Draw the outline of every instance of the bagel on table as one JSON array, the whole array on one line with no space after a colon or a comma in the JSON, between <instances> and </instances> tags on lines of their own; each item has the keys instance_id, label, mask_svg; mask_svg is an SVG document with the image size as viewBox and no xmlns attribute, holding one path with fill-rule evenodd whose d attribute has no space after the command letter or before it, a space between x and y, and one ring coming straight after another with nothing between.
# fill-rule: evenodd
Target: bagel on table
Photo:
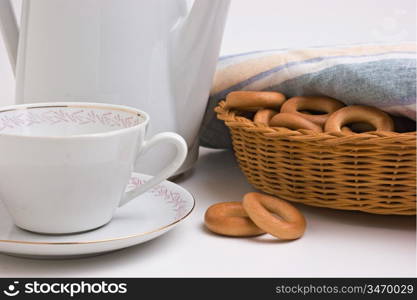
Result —
<instances>
[{"instance_id":1,"label":"bagel on table","mask_svg":"<svg viewBox=\"0 0 417 300\"><path fill-rule=\"evenodd\" d=\"M306 227L306 222L304 217L299 210L287 202L276 197L254 192L245 194L242 202L223 202L212 205L206 211L204 218L204 223L209 230L220 235L236 237L244 237L255 236L268 233L278 238L289 240L297 239L303 235Z\"/></svg>"},{"instance_id":2,"label":"bagel on table","mask_svg":"<svg viewBox=\"0 0 417 300\"><path fill-rule=\"evenodd\" d=\"M306 223L304 216L293 206L287 202L275 197L264 194L253 192L245 195L243 199L243 206L246 212L254 223L260 228L270 234L278 238L291 240L299 238L305 233ZM278 218L272 214L276 214L280 217Z\"/></svg>"},{"instance_id":3,"label":"bagel on table","mask_svg":"<svg viewBox=\"0 0 417 300\"><path fill-rule=\"evenodd\" d=\"M210 206L206 211L204 218L206 227L213 232L222 235L239 237L260 235L265 233L263 230L256 226L248 216L243 207L241 202L222 202Z\"/></svg>"}]
</instances>

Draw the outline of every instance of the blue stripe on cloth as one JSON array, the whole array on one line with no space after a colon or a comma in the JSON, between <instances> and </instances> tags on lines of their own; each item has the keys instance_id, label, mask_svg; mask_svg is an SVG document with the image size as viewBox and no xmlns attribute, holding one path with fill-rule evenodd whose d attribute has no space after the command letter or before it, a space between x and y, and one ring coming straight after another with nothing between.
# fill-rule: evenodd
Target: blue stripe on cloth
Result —
<instances>
[{"instance_id":1,"label":"blue stripe on cloth","mask_svg":"<svg viewBox=\"0 0 417 300\"><path fill-rule=\"evenodd\" d=\"M302 61L291 62L268 70L255 75L224 90L211 96L217 98L223 98L232 91L239 90L243 89L246 86L256 81L264 78L274 73L287 68L297 65L307 64L319 62L326 60L332 59L349 58L367 58L378 57L386 55L395 54L416 54L416 52L410 51L395 51L391 52L386 52L378 54L366 55L361 55L357 56L353 55L329 56L317 57L309 59Z\"/></svg>"},{"instance_id":2,"label":"blue stripe on cloth","mask_svg":"<svg viewBox=\"0 0 417 300\"><path fill-rule=\"evenodd\" d=\"M288 49L272 49L268 50L263 50L251 51L242 53L226 55L219 58L218 61L222 61L228 59L244 56L249 55L261 53L263 52L268 53L274 51L284 52L290 50Z\"/></svg>"},{"instance_id":3,"label":"blue stripe on cloth","mask_svg":"<svg viewBox=\"0 0 417 300\"><path fill-rule=\"evenodd\" d=\"M378 42L374 43L366 44L361 43L343 44L341 44L337 46L320 45L316 46L310 46L309 48L301 50L304 51L322 49L322 50L335 49L345 48L347 49L351 48L355 46L374 46L378 45L383 46L389 46L393 44L388 44L384 42ZM222 61L224 60L242 56L256 54L264 52L267 53L274 51L277 51L278 53L283 52L296 51L301 49L293 48L280 48L282 49L277 49L257 50L240 53L226 55L219 57L218 61ZM414 44L416 43L411 41L407 43Z\"/></svg>"}]
</instances>

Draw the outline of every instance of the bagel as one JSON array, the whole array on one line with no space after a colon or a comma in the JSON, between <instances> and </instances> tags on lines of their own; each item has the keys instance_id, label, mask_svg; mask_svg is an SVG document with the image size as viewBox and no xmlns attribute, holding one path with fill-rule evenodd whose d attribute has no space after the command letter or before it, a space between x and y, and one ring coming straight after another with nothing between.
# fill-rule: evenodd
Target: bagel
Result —
<instances>
[{"instance_id":1,"label":"bagel","mask_svg":"<svg viewBox=\"0 0 417 300\"><path fill-rule=\"evenodd\" d=\"M278 238L283 239L290 240L299 238L305 233L306 223L304 216L293 206L287 202L275 197L259 193L252 192L245 195L243 199L243 207L250 218L257 226L266 232ZM278 215L280 217L278 218L270 213Z\"/></svg>"},{"instance_id":2,"label":"bagel","mask_svg":"<svg viewBox=\"0 0 417 300\"><path fill-rule=\"evenodd\" d=\"M207 210L204 218L206 227L211 231L220 235L240 237L247 236L254 236L266 233L254 224L248 216L243 207L241 202L222 202L210 206Z\"/></svg>"},{"instance_id":3,"label":"bagel","mask_svg":"<svg viewBox=\"0 0 417 300\"><path fill-rule=\"evenodd\" d=\"M266 125L269 125L269 123L272 117L278 113L276 110L270 109L261 109L255 114L254 118L254 122Z\"/></svg>"},{"instance_id":4,"label":"bagel","mask_svg":"<svg viewBox=\"0 0 417 300\"><path fill-rule=\"evenodd\" d=\"M281 113L291 113L296 114L316 124L321 126L324 124L331 114L344 106L342 102L332 98L319 96L297 96L289 99L282 105L281 109ZM316 115L303 113L302 111L310 111L325 112L322 114Z\"/></svg>"},{"instance_id":5,"label":"bagel","mask_svg":"<svg viewBox=\"0 0 417 300\"><path fill-rule=\"evenodd\" d=\"M238 109L252 111L256 111L262 108L273 108L277 110L279 109L286 99L285 95L281 93L277 92L269 91L235 91L229 93L226 98L225 108L230 109Z\"/></svg>"},{"instance_id":6,"label":"bagel","mask_svg":"<svg viewBox=\"0 0 417 300\"><path fill-rule=\"evenodd\" d=\"M335 112L330 116L326 122L324 127L326 132L340 132L343 130L341 128L348 124L353 123L366 123L372 125L375 129L375 131L394 131L394 123L390 116L381 110L374 107L358 105L354 105L350 106L344 107Z\"/></svg>"},{"instance_id":7,"label":"bagel","mask_svg":"<svg viewBox=\"0 0 417 300\"><path fill-rule=\"evenodd\" d=\"M317 132L322 132L322 128L318 125L304 118L299 115L290 113L279 113L272 117L269 123L270 127L285 127L293 130L304 129L308 129Z\"/></svg>"}]
</instances>

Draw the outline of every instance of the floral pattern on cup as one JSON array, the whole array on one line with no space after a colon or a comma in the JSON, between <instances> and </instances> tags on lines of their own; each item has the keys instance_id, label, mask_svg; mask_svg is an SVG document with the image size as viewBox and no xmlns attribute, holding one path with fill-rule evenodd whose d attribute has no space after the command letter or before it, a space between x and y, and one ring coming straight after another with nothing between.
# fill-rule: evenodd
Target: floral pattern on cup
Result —
<instances>
[{"instance_id":1,"label":"floral pattern on cup","mask_svg":"<svg viewBox=\"0 0 417 300\"><path fill-rule=\"evenodd\" d=\"M85 125L98 124L114 128L128 128L139 124L143 120L140 116L125 112L116 112L107 110L93 109L89 109L67 108L63 109L57 108L34 108L36 109L18 110L0 112L0 132L9 129L13 129L26 127L30 127L36 125L60 125L64 124Z\"/></svg>"}]
</instances>

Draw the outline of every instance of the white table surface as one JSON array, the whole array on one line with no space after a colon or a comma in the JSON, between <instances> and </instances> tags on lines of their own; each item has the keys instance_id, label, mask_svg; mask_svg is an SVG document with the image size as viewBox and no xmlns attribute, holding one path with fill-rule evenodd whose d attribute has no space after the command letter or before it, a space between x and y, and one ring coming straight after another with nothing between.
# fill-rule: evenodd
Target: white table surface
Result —
<instances>
[{"instance_id":1,"label":"white table surface","mask_svg":"<svg viewBox=\"0 0 417 300\"><path fill-rule=\"evenodd\" d=\"M24 276L45 277L220 277L356 277L364 276L385 277L416 276L416 225L414 217L370 215L365 213L340 211L296 205L304 213L308 223L305 235L299 240L288 242L280 241L268 235L254 238L232 238L217 236L207 231L203 225L204 212L210 205L222 201L239 201L246 192L253 191L240 171L230 151L201 149L200 158L193 172L178 182L195 196L196 206L192 215L172 231L150 242L108 254L89 258L70 260L33 260L0 255L0 277Z\"/></svg>"},{"instance_id":2,"label":"white table surface","mask_svg":"<svg viewBox=\"0 0 417 300\"><path fill-rule=\"evenodd\" d=\"M203 215L208 206L216 202L240 200L243 194L252 190L237 166L231 152L202 149L198 162L192 175L177 182L194 193L197 202L195 210L187 220L172 231L151 242L109 254L86 259L57 261L47 261L24 259L0 255L0 277L25 276L48 276L52 277L79 276L129 276L136 277L193 276L212 277L227 276L260 277L345 276L416 276L416 223L414 217L382 216L309 207L298 205L307 218L308 226L305 237L293 242L281 242L267 236L249 239L227 238L211 234L203 228ZM234 0L231 7L221 50L222 54L272 48L383 41L416 40L416 0L393 1L389 0L337 0L293 0L289 1L263 0ZM0 38L0 105L12 104L14 95L14 82L3 44ZM16 7L20 7L20 0L13 0Z\"/></svg>"}]
</instances>

